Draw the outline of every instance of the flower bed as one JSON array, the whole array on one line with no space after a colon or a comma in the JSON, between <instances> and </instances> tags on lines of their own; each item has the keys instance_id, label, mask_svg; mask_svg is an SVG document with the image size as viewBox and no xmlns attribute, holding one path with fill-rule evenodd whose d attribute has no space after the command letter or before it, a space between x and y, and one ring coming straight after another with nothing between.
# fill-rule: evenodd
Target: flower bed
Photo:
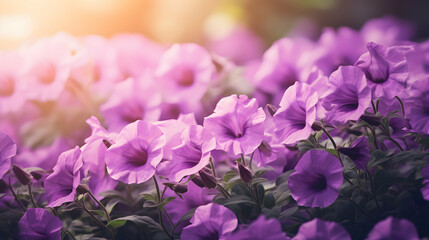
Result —
<instances>
[{"instance_id":1,"label":"flower bed","mask_svg":"<svg viewBox=\"0 0 429 240\"><path fill-rule=\"evenodd\" d=\"M360 31L344 27L337 30L325 29L317 41L297 37L279 39L258 59L236 59L219 56L196 44L176 44L167 48L138 35L119 35L110 39L94 36L78 38L62 33L27 44L18 50L0 53L0 173L1 181L0 236L4 239L177 239L416 239L429 237L429 166L429 42L416 43L404 38L407 26L391 18L370 20Z\"/></svg>"}]
</instances>

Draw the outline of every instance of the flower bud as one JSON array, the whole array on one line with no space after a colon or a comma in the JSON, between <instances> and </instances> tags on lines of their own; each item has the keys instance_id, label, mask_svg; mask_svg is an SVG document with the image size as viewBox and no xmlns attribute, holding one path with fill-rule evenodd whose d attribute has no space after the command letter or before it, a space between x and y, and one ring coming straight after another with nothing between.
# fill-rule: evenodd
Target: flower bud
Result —
<instances>
[{"instance_id":1,"label":"flower bud","mask_svg":"<svg viewBox=\"0 0 429 240\"><path fill-rule=\"evenodd\" d=\"M362 120L366 122L370 125L375 126L380 126L381 124L381 122L380 117L371 115L362 115L361 117L361 121Z\"/></svg>"},{"instance_id":2,"label":"flower bud","mask_svg":"<svg viewBox=\"0 0 429 240\"><path fill-rule=\"evenodd\" d=\"M90 190L88 186L89 185L83 184L79 184L76 189L77 194L85 194L90 192Z\"/></svg>"},{"instance_id":3,"label":"flower bud","mask_svg":"<svg viewBox=\"0 0 429 240\"><path fill-rule=\"evenodd\" d=\"M238 163L238 167L239 173L241 180L245 183L249 183L251 182L253 178L253 174L242 164L239 161Z\"/></svg>"},{"instance_id":4,"label":"flower bud","mask_svg":"<svg viewBox=\"0 0 429 240\"><path fill-rule=\"evenodd\" d=\"M212 176L206 173L205 171L201 170L200 169L199 173L202 182L205 187L210 188L215 188L217 184L217 183L216 179Z\"/></svg>"},{"instance_id":5,"label":"flower bud","mask_svg":"<svg viewBox=\"0 0 429 240\"><path fill-rule=\"evenodd\" d=\"M192 181L193 182L198 186L202 188L203 186L204 188L204 185L201 179L201 177L197 176L196 176L191 179Z\"/></svg>"},{"instance_id":6,"label":"flower bud","mask_svg":"<svg viewBox=\"0 0 429 240\"><path fill-rule=\"evenodd\" d=\"M33 171L29 173L34 177L32 178L36 179L38 181L42 179L44 175L42 172L38 171Z\"/></svg>"},{"instance_id":7,"label":"flower bud","mask_svg":"<svg viewBox=\"0 0 429 240\"><path fill-rule=\"evenodd\" d=\"M30 184L31 182L31 175L18 166L14 164L12 165L12 169L17 178L21 184L26 185Z\"/></svg>"},{"instance_id":8,"label":"flower bud","mask_svg":"<svg viewBox=\"0 0 429 240\"><path fill-rule=\"evenodd\" d=\"M267 104L266 107L271 116L272 116L277 112L278 108L275 106L271 104Z\"/></svg>"},{"instance_id":9,"label":"flower bud","mask_svg":"<svg viewBox=\"0 0 429 240\"><path fill-rule=\"evenodd\" d=\"M313 130L318 131L322 130L323 128L322 124L319 122L314 122L311 127L312 127Z\"/></svg>"},{"instance_id":10,"label":"flower bud","mask_svg":"<svg viewBox=\"0 0 429 240\"><path fill-rule=\"evenodd\" d=\"M103 138L103 142L108 149L112 144L108 141L109 140L104 139Z\"/></svg>"},{"instance_id":11,"label":"flower bud","mask_svg":"<svg viewBox=\"0 0 429 240\"><path fill-rule=\"evenodd\" d=\"M182 194L187 192L188 191L187 186L186 184L176 183L164 183L164 185L168 187L175 192L179 194Z\"/></svg>"}]
</instances>

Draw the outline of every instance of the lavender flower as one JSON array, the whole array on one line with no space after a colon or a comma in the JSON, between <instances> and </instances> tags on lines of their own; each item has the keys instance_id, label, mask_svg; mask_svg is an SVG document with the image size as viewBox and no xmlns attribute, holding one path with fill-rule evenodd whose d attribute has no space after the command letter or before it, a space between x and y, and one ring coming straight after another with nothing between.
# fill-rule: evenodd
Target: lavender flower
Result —
<instances>
[{"instance_id":1,"label":"lavender flower","mask_svg":"<svg viewBox=\"0 0 429 240\"><path fill-rule=\"evenodd\" d=\"M284 144L293 144L300 140L307 138L310 134L312 130L311 126L316 119L317 110L316 105L318 101L318 94L308 84L297 82L295 84L286 90L280 103L280 109L274 114L273 119L276 126L275 133L280 142Z\"/></svg>"},{"instance_id":2,"label":"lavender flower","mask_svg":"<svg viewBox=\"0 0 429 240\"><path fill-rule=\"evenodd\" d=\"M20 56L17 52L0 52L0 63L1 61L0 70L0 113L5 113L12 112L16 111L22 107L25 101L25 96L22 91L22 86L19 75L20 69L19 67L22 60Z\"/></svg>"},{"instance_id":3,"label":"lavender flower","mask_svg":"<svg viewBox=\"0 0 429 240\"><path fill-rule=\"evenodd\" d=\"M406 82L408 75L408 69L406 59L404 55L394 47L387 47L371 42L367 44L368 52L362 55L355 64L355 65L363 70L368 80L368 85L371 89L373 99L384 96L391 98L398 96L405 90Z\"/></svg>"},{"instance_id":4,"label":"lavender flower","mask_svg":"<svg viewBox=\"0 0 429 240\"><path fill-rule=\"evenodd\" d=\"M309 150L301 158L295 168L296 171L290 175L288 183L292 196L297 202L298 206L317 207L326 207L332 204L337 198L339 194L338 189L341 185L343 181L342 167L339 161L335 156L324 150Z\"/></svg>"},{"instance_id":5,"label":"lavender flower","mask_svg":"<svg viewBox=\"0 0 429 240\"><path fill-rule=\"evenodd\" d=\"M410 96L404 100L406 116L411 126L412 131L416 132L429 134L429 107L428 103L429 97L429 79L426 75L426 78L424 78L419 81L415 82L412 86L411 96Z\"/></svg>"},{"instance_id":6,"label":"lavender flower","mask_svg":"<svg viewBox=\"0 0 429 240\"><path fill-rule=\"evenodd\" d=\"M343 124L348 120L358 120L371 103L371 94L370 90L367 86L364 73L358 68L353 66L341 66L338 70L332 73L329 79L329 82L331 89L327 95L323 100L323 104L327 111L326 121L339 124Z\"/></svg>"},{"instance_id":7,"label":"lavender flower","mask_svg":"<svg viewBox=\"0 0 429 240\"><path fill-rule=\"evenodd\" d=\"M172 168L172 180L177 182L181 180L184 176L187 176L196 173L205 167L209 162L211 156L210 151L216 148L216 141L212 133L205 129L201 126L197 125L191 125L184 129L181 135L182 143L178 146L173 149L173 154L171 164Z\"/></svg>"},{"instance_id":8,"label":"lavender flower","mask_svg":"<svg viewBox=\"0 0 429 240\"><path fill-rule=\"evenodd\" d=\"M11 165L11 158L15 156L16 155L17 147L13 140L7 135L1 132L0 133L0 180L6 172L10 169Z\"/></svg>"},{"instance_id":9,"label":"lavender flower","mask_svg":"<svg viewBox=\"0 0 429 240\"><path fill-rule=\"evenodd\" d=\"M248 99L248 97L244 95L236 96L238 95L231 95L220 100L216 106L214 113L204 119L204 127L213 132L217 142L217 149L220 149L232 154L236 155L241 153L246 155L251 153L259 146L263 139L265 114L261 107L259 109L256 99Z\"/></svg>"},{"instance_id":10,"label":"lavender flower","mask_svg":"<svg viewBox=\"0 0 429 240\"><path fill-rule=\"evenodd\" d=\"M316 218L311 221L305 223L301 225L297 234L292 240L313 240L322 239L343 240L351 240L349 233L339 224L335 222L324 221Z\"/></svg>"},{"instance_id":11,"label":"lavender flower","mask_svg":"<svg viewBox=\"0 0 429 240\"><path fill-rule=\"evenodd\" d=\"M57 163L53 169L53 173L51 174L45 179L44 186L49 199L48 207L55 207L67 202L71 202L75 199L76 189L81 180L81 169L83 164L82 160L81 151L79 147L75 147L75 148L65 152L60 155Z\"/></svg>"},{"instance_id":12,"label":"lavender flower","mask_svg":"<svg viewBox=\"0 0 429 240\"><path fill-rule=\"evenodd\" d=\"M247 227L240 227L238 231L235 232L226 239L231 240L246 240L250 239L255 240L286 240L290 239L282 230L280 222L276 219L268 219L263 215L261 215ZM266 230L269 229L269 231Z\"/></svg>"},{"instance_id":13,"label":"lavender flower","mask_svg":"<svg viewBox=\"0 0 429 240\"><path fill-rule=\"evenodd\" d=\"M165 137L161 130L153 124L139 120L124 127L117 137L116 142L108 148L106 155L106 160L107 170L113 179L121 181L125 183L141 183L146 181L154 175L158 163L162 160L163 154L163 148L165 144Z\"/></svg>"},{"instance_id":14,"label":"lavender flower","mask_svg":"<svg viewBox=\"0 0 429 240\"><path fill-rule=\"evenodd\" d=\"M41 208L29 208L20 220L18 224L19 231L19 239L26 240L26 239L39 240L61 240L61 231L63 224L61 220L46 210Z\"/></svg>"},{"instance_id":15,"label":"lavender flower","mask_svg":"<svg viewBox=\"0 0 429 240\"><path fill-rule=\"evenodd\" d=\"M238 222L236 217L234 213L230 210L224 206L211 203L208 204L203 206L198 207L195 212L191 220L190 219L191 224L183 229L181 236L182 239L193 240L206 240L213 239L225 240L230 233L236 229Z\"/></svg>"},{"instance_id":16,"label":"lavender flower","mask_svg":"<svg viewBox=\"0 0 429 240\"><path fill-rule=\"evenodd\" d=\"M391 216L384 220L377 223L368 235L367 240L377 240L381 239L398 240L407 239L412 240L416 240L420 239L418 235L417 231L413 223L405 219L398 219Z\"/></svg>"}]
</instances>

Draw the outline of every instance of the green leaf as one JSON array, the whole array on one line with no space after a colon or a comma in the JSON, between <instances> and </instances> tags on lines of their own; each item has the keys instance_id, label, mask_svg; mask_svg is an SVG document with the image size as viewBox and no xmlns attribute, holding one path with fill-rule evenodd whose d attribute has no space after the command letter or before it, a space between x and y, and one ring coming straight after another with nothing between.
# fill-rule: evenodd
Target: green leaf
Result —
<instances>
[{"instance_id":1,"label":"green leaf","mask_svg":"<svg viewBox=\"0 0 429 240\"><path fill-rule=\"evenodd\" d=\"M230 171L228 171L224 174L223 179L226 182L230 181L233 178L237 176L238 176L237 172L232 170Z\"/></svg>"},{"instance_id":2,"label":"green leaf","mask_svg":"<svg viewBox=\"0 0 429 240\"><path fill-rule=\"evenodd\" d=\"M118 199L113 199L111 200L107 203L105 207L108 213L110 214L115 206L117 206L115 205L121 201Z\"/></svg>"},{"instance_id":3,"label":"green leaf","mask_svg":"<svg viewBox=\"0 0 429 240\"><path fill-rule=\"evenodd\" d=\"M157 197L153 194L142 194L144 199L147 200L156 202L157 201Z\"/></svg>"},{"instance_id":4,"label":"green leaf","mask_svg":"<svg viewBox=\"0 0 429 240\"><path fill-rule=\"evenodd\" d=\"M114 228L118 228L123 226L127 221L128 220L118 220L116 219L111 221L107 224L113 227Z\"/></svg>"},{"instance_id":5,"label":"green leaf","mask_svg":"<svg viewBox=\"0 0 429 240\"><path fill-rule=\"evenodd\" d=\"M110 225L115 226L124 225L123 221L130 221L137 225L138 229L145 229L151 231L162 231L162 227L156 221L149 217L147 216L132 215L128 216L119 218L113 220L108 223L108 227Z\"/></svg>"},{"instance_id":6,"label":"green leaf","mask_svg":"<svg viewBox=\"0 0 429 240\"><path fill-rule=\"evenodd\" d=\"M251 197L243 195L234 195L226 201L223 205L227 205L242 204L249 204L256 205L256 203Z\"/></svg>"},{"instance_id":7,"label":"green leaf","mask_svg":"<svg viewBox=\"0 0 429 240\"><path fill-rule=\"evenodd\" d=\"M163 200L159 205L159 206L162 210L167 204L177 198L175 197L168 197L164 199Z\"/></svg>"},{"instance_id":8,"label":"green leaf","mask_svg":"<svg viewBox=\"0 0 429 240\"><path fill-rule=\"evenodd\" d=\"M151 208L158 207L158 205L155 201L151 200L146 200L143 205L144 208Z\"/></svg>"},{"instance_id":9,"label":"green leaf","mask_svg":"<svg viewBox=\"0 0 429 240\"><path fill-rule=\"evenodd\" d=\"M381 194L387 191L394 182L396 177L395 176L391 171L381 170L380 170L375 173L373 182L374 188L374 192L377 194Z\"/></svg>"}]
</instances>

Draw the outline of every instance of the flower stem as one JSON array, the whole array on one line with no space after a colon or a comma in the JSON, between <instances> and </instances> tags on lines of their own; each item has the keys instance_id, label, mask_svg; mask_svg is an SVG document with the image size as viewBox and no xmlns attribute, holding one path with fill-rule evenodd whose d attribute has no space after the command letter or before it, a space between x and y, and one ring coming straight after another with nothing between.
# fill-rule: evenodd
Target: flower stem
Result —
<instances>
[{"instance_id":1,"label":"flower stem","mask_svg":"<svg viewBox=\"0 0 429 240\"><path fill-rule=\"evenodd\" d=\"M376 149L380 149L378 147L376 133L374 128L373 127L369 127L371 131L373 138L374 145Z\"/></svg>"},{"instance_id":2,"label":"flower stem","mask_svg":"<svg viewBox=\"0 0 429 240\"><path fill-rule=\"evenodd\" d=\"M88 192L91 198L102 208L106 215L107 221L110 222L111 220L110 215L104 205L99 201L98 201L91 191Z\"/></svg>"},{"instance_id":3,"label":"flower stem","mask_svg":"<svg viewBox=\"0 0 429 240\"><path fill-rule=\"evenodd\" d=\"M98 224L102 227L108 231L109 235L111 235L112 239L114 239L114 235L110 229L95 216L91 211L87 209L84 202L77 202L80 207L86 212L88 213L93 220L97 222L97 224Z\"/></svg>"},{"instance_id":4,"label":"flower stem","mask_svg":"<svg viewBox=\"0 0 429 240\"><path fill-rule=\"evenodd\" d=\"M329 133L325 128L326 127L322 127L323 132L325 133L330 140L333 145L334 149L337 149L337 146L335 142Z\"/></svg>"},{"instance_id":5,"label":"flower stem","mask_svg":"<svg viewBox=\"0 0 429 240\"><path fill-rule=\"evenodd\" d=\"M369 177L371 188L371 192L373 196L375 201L378 208L379 209L381 208L376 196L375 192L374 191L373 183L371 175L368 170L367 168L366 170L365 170Z\"/></svg>"},{"instance_id":6,"label":"flower stem","mask_svg":"<svg viewBox=\"0 0 429 240\"><path fill-rule=\"evenodd\" d=\"M170 235L170 234L166 229L165 225L164 225L162 209L159 206L162 200L161 195L159 188L158 182L157 181L155 176L154 174L153 178L157 194L157 199L158 201L157 206L159 217L160 223L163 230L171 240L174 237Z\"/></svg>"},{"instance_id":7,"label":"flower stem","mask_svg":"<svg viewBox=\"0 0 429 240\"><path fill-rule=\"evenodd\" d=\"M242 160L244 166L246 166L244 156L241 152L241 156Z\"/></svg>"},{"instance_id":8,"label":"flower stem","mask_svg":"<svg viewBox=\"0 0 429 240\"><path fill-rule=\"evenodd\" d=\"M216 174L214 165L213 161L213 157L211 155L209 159L210 159L210 164L212 171L214 177L216 178Z\"/></svg>"},{"instance_id":9,"label":"flower stem","mask_svg":"<svg viewBox=\"0 0 429 240\"><path fill-rule=\"evenodd\" d=\"M388 137L388 139L392 142L402 151L405 151L403 149L398 142L391 137Z\"/></svg>"},{"instance_id":10,"label":"flower stem","mask_svg":"<svg viewBox=\"0 0 429 240\"><path fill-rule=\"evenodd\" d=\"M25 211L27 210L25 206L23 204L18 198L11 185L10 179L10 175L9 177L9 182L8 186L14 197L14 198L20 207Z\"/></svg>"},{"instance_id":11,"label":"flower stem","mask_svg":"<svg viewBox=\"0 0 429 240\"><path fill-rule=\"evenodd\" d=\"M34 199L34 198L31 187L31 182L28 184L27 184L30 197L31 201L35 208L39 208L38 207Z\"/></svg>"}]
</instances>

